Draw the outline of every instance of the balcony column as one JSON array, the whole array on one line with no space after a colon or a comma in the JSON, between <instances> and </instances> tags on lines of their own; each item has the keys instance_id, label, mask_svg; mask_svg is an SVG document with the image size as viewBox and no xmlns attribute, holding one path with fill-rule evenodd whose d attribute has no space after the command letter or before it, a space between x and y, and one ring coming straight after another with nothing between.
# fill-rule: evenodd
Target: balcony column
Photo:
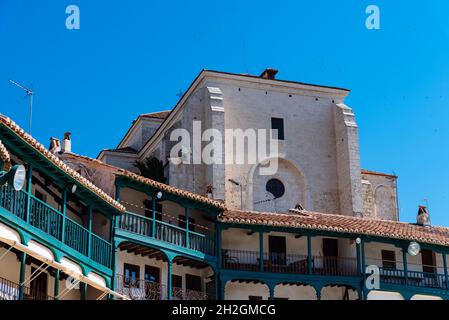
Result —
<instances>
[{"instance_id":1,"label":"balcony column","mask_svg":"<svg viewBox=\"0 0 449 320\"><path fill-rule=\"evenodd\" d=\"M444 271L446 286L446 288L449 289L449 279L447 266L446 253L442 253L442 256Z\"/></svg>"},{"instance_id":2,"label":"balcony column","mask_svg":"<svg viewBox=\"0 0 449 320\"><path fill-rule=\"evenodd\" d=\"M307 241L308 259L308 264L307 262L308 268L308 274L312 274L312 263L313 265L312 256L312 239L310 235L307 235Z\"/></svg>"},{"instance_id":3,"label":"balcony column","mask_svg":"<svg viewBox=\"0 0 449 320\"><path fill-rule=\"evenodd\" d=\"M87 291L88 285L85 283L81 282L80 285L81 300L87 300Z\"/></svg>"},{"instance_id":4,"label":"balcony column","mask_svg":"<svg viewBox=\"0 0 449 320\"><path fill-rule=\"evenodd\" d=\"M216 224L216 229L215 227L216 233L216 250L217 250L216 254L218 261L217 259L218 270L221 270L222 266L223 256L221 240L221 233L222 231L221 226L220 224Z\"/></svg>"},{"instance_id":5,"label":"balcony column","mask_svg":"<svg viewBox=\"0 0 449 320\"><path fill-rule=\"evenodd\" d=\"M63 217L62 222L61 241L61 242L65 243L65 234L66 216L67 198L67 190L64 188L62 191L62 211Z\"/></svg>"},{"instance_id":6,"label":"balcony column","mask_svg":"<svg viewBox=\"0 0 449 320\"><path fill-rule=\"evenodd\" d=\"M59 290L60 272L60 270L59 269L55 269L54 281L54 299L57 300L58 300Z\"/></svg>"},{"instance_id":7,"label":"balcony column","mask_svg":"<svg viewBox=\"0 0 449 320\"><path fill-rule=\"evenodd\" d=\"M363 299L367 299L366 277L366 270L365 251L365 241L362 237L361 239L360 249L361 253L361 266L362 278L363 284L362 282Z\"/></svg>"},{"instance_id":8,"label":"balcony column","mask_svg":"<svg viewBox=\"0 0 449 320\"><path fill-rule=\"evenodd\" d=\"M91 248L92 242L91 244L92 234L92 208L90 205L88 208L88 233L89 231L88 242L87 255L90 259L91 257Z\"/></svg>"},{"instance_id":9,"label":"balcony column","mask_svg":"<svg viewBox=\"0 0 449 320\"><path fill-rule=\"evenodd\" d=\"M407 252L404 248L402 251L403 257L403 264L404 274L405 284L407 287L408 281L408 274L407 257Z\"/></svg>"},{"instance_id":10,"label":"balcony column","mask_svg":"<svg viewBox=\"0 0 449 320\"><path fill-rule=\"evenodd\" d=\"M27 198L26 217L26 222L30 222L31 201L32 187L32 180L33 168L31 164L29 164L28 172L27 191Z\"/></svg>"},{"instance_id":11,"label":"balcony column","mask_svg":"<svg viewBox=\"0 0 449 320\"><path fill-rule=\"evenodd\" d=\"M361 265L360 248L360 243L357 243L356 241L356 251L357 267L357 275L360 276L361 274Z\"/></svg>"},{"instance_id":12,"label":"balcony column","mask_svg":"<svg viewBox=\"0 0 449 320\"><path fill-rule=\"evenodd\" d=\"M24 296L24 284L25 280L26 262L27 255L26 253L22 253L21 256L21 263L20 267L19 284L20 284L19 291L19 300L23 300Z\"/></svg>"},{"instance_id":13,"label":"balcony column","mask_svg":"<svg viewBox=\"0 0 449 320\"><path fill-rule=\"evenodd\" d=\"M170 257L168 257L167 272L167 300L172 300L172 258Z\"/></svg>"},{"instance_id":14,"label":"balcony column","mask_svg":"<svg viewBox=\"0 0 449 320\"><path fill-rule=\"evenodd\" d=\"M151 234L153 238L156 238L156 197L154 194L152 197L152 232Z\"/></svg>"},{"instance_id":15,"label":"balcony column","mask_svg":"<svg viewBox=\"0 0 449 320\"><path fill-rule=\"evenodd\" d=\"M219 281L218 270L216 269L214 269L214 300L219 300Z\"/></svg>"},{"instance_id":16,"label":"balcony column","mask_svg":"<svg viewBox=\"0 0 449 320\"><path fill-rule=\"evenodd\" d=\"M189 207L184 207L185 211L185 215L186 233L186 248L190 248L189 230Z\"/></svg>"},{"instance_id":17,"label":"balcony column","mask_svg":"<svg viewBox=\"0 0 449 320\"><path fill-rule=\"evenodd\" d=\"M269 291L269 300L274 300L274 292L275 286L274 284L270 284L268 285Z\"/></svg>"},{"instance_id":18,"label":"balcony column","mask_svg":"<svg viewBox=\"0 0 449 320\"><path fill-rule=\"evenodd\" d=\"M259 262L260 272L264 272L264 238L263 236L264 234L261 230L259 233Z\"/></svg>"}]
</instances>

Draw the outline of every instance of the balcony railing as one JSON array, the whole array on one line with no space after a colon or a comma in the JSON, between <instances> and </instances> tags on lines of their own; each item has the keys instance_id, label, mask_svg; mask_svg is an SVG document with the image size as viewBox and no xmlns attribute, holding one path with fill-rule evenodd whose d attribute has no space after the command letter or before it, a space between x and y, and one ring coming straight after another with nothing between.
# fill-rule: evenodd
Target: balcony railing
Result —
<instances>
[{"instance_id":1,"label":"balcony railing","mask_svg":"<svg viewBox=\"0 0 449 320\"><path fill-rule=\"evenodd\" d=\"M84 255L101 264L109 268L111 261L111 245L110 243L94 234L89 233L87 229L71 219L65 216L60 212L32 195L29 196L30 202L30 207L29 215L27 218L27 204L28 194L24 190L17 192L9 186L5 185L0 187L0 206L26 222Z\"/></svg>"},{"instance_id":2,"label":"balcony railing","mask_svg":"<svg viewBox=\"0 0 449 320\"><path fill-rule=\"evenodd\" d=\"M175 245L180 247L184 247L210 255L215 255L215 242L213 237L198 233L189 231L189 240L187 244L186 238L187 233L186 229L164 222L143 216L129 212L127 212L117 219L117 228L128 232L155 239Z\"/></svg>"},{"instance_id":3,"label":"balcony railing","mask_svg":"<svg viewBox=\"0 0 449 320\"><path fill-rule=\"evenodd\" d=\"M167 286L156 282L147 281L142 279L134 279L121 275L116 275L117 282L116 291L128 297L133 300L167 300L168 294ZM206 300L209 298L207 294L203 292L194 290L183 290L182 288L174 287L172 289L172 300Z\"/></svg>"},{"instance_id":4,"label":"balcony railing","mask_svg":"<svg viewBox=\"0 0 449 320\"><path fill-rule=\"evenodd\" d=\"M332 257L312 256L310 269L307 255L300 255L276 253L263 253L263 270L266 272L294 274L308 274L310 272L315 275L340 276L357 276L357 262L355 258ZM224 269L248 271L261 271L260 257L260 253L255 251L229 250L222 250L222 265Z\"/></svg>"},{"instance_id":5,"label":"balcony railing","mask_svg":"<svg viewBox=\"0 0 449 320\"><path fill-rule=\"evenodd\" d=\"M19 300L20 285L16 283L0 277L0 300ZM28 287L23 287L24 292L23 299L26 300L53 300L53 298L45 293L40 291L34 290Z\"/></svg>"},{"instance_id":6,"label":"balcony railing","mask_svg":"<svg viewBox=\"0 0 449 320\"><path fill-rule=\"evenodd\" d=\"M449 289L445 274L436 272L438 271L437 266L411 263L407 263L407 272L404 271L402 262L390 261L377 259L367 258L367 264L379 266L380 284L398 285L427 288L442 289ZM433 272L425 272L426 268L428 270L433 270Z\"/></svg>"}]
</instances>

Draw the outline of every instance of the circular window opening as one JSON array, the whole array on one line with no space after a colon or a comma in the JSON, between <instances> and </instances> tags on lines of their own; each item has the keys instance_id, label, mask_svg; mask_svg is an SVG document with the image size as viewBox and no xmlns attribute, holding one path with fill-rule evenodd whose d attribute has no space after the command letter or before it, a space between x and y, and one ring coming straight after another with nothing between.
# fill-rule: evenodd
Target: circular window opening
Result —
<instances>
[{"instance_id":1,"label":"circular window opening","mask_svg":"<svg viewBox=\"0 0 449 320\"><path fill-rule=\"evenodd\" d=\"M276 198L281 198L285 193L285 188L283 184L280 180L276 179L271 179L267 182L266 186L266 190L272 194Z\"/></svg>"}]
</instances>

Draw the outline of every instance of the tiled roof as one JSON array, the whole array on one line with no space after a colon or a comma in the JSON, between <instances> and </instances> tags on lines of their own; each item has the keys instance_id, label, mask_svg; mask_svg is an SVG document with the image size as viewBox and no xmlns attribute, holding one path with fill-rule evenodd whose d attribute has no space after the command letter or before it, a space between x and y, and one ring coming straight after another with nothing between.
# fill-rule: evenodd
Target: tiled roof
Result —
<instances>
[{"instance_id":1,"label":"tiled roof","mask_svg":"<svg viewBox=\"0 0 449 320\"><path fill-rule=\"evenodd\" d=\"M154 118L159 119L166 119L171 112L170 110L165 110L167 111L163 111L151 113L142 114L138 117Z\"/></svg>"},{"instance_id":2,"label":"tiled roof","mask_svg":"<svg viewBox=\"0 0 449 320\"><path fill-rule=\"evenodd\" d=\"M0 160L5 164L10 164L10 157L9 153L6 148L0 140Z\"/></svg>"},{"instance_id":3,"label":"tiled roof","mask_svg":"<svg viewBox=\"0 0 449 320\"><path fill-rule=\"evenodd\" d=\"M213 206L219 209L225 210L227 208L223 202L205 197L192 192L181 189L149 179L129 171L120 168L120 174L136 181L140 182L169 193L192 200L196 201Z\"/></svg>"},{"instance_id":4,"label":"tiled roof","mask_svg":"<svg viewBox=\"0 0 449 320\"><path fill-rule=\"evenodd\" d=\"M380 176L384 176L388 177L397 178L397 176L392 174L390 174L374 171L363 169L361 171L362 174L376 175Z\"/></svg>"},{"instance_id":5,"label":"tiled roof","mask_svg":"<svg viewBox=\"0 0 449 320\"><path fill-rule=\"evenodd\" d=\"M128 146L128 147L119 148L115 149L104 149L104 151L116 152L127 153L134 153L132 154L138 153L136 152L138 151L133 148Z\"/></svg>"},{"instance_id":6,"label":"tiled roof","mask_svg":"<svg viewBox=\"0 0 449 320\"><path fill-rule=\"evenodd\" d=\"M425 227L414 224L392 221L377 220L339 215L310 212L304 211L302 212L293 210L288 214L233 210L228 210L223 212L218 218L220 222L231 224L257 225L264 226L294 228L335 232L357 235L363 235L394 239L413 241L430 244L448 246L449 244L449 228L441 227Z\"/></svg>"},{"instance_id":7,"label":"tiled roof","mask_svg":"<svg viewBox=\"0 0 449 320\"><path fill-rule=\"evenodd\" d=\"M40 143L22 129L14 122L9 118L5 116L0 114L0 124L8 128L18 137L23 141L29 145L46 158L56 167L68 175L72 178L76 180L82 185L94 193L103 200L116 209L124 213L125 207L116 201L108 195L102 190L96 186L91 182L72 169L56 156L53 154Z\"/></svg>"},{"instance_id":8,"label":"tiled roof","mask_svg":"<svg viewBox=\"0 0 449 320\"><path fill-rule=\"evenodd\" d=\"M142 176L132 172L103 162L97 159L90 158L85 156L78 155L71 153L69 154L64 154L68 157L74 158L78 157L78 158L90 161L96 164L101 165L106 169L115 174L120 176L124 176L141 183L143 183L157 189L182 197L202 203L213 206L221 210L225 210L225 205L223 202L205 197L198 194L181 189L162 183L156 181Z\"/></svg>"}]
</instances>

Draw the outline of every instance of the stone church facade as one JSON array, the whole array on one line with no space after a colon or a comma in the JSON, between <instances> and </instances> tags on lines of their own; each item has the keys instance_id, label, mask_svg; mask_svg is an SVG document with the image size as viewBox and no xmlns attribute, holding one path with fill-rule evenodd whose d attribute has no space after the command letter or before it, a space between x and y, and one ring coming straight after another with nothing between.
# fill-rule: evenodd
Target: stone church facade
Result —
<instances>
[{"instance_id":1,"label":"stone church facade","mask_svg":"<svg viewBox=\"0 0 449 320\"><path fill-rule=\"evenodd\" d=\"M211 185L213 199L224 201L229 208L269 212L287 212L298 205L306 210L311 211L388 220L398 220L396 176L361 169L358 133L358 126L352 109L344 103L349 93L346 89L307 84L276 79L277 70L267 69L259 76L203 70L193 82L173 110L139 115L116 148L102 151L97 159L135 172L134 161L153 156L163 161L166 167L165 172L170 185L204 195ZM194 122L201 122L201 130L212 128L221 132L224 138L226 130L272 129L274 124L282 128L282 139L278 139L279 156L277 173L269 176L259 174L259 167L266 165L261 161L254 163L230 164L225 161L225 155L234 150L237 139L225 139L210 142L223 151L221 164L184 164L176 165L169 161L170 151L177 141L171 141L170 137L174 130L182 127L193 137ZM185 146L187 156L192 156L195 147L192 142ZM271 188L283 191L274 198Z\"/></svg>"}]
</instances>

